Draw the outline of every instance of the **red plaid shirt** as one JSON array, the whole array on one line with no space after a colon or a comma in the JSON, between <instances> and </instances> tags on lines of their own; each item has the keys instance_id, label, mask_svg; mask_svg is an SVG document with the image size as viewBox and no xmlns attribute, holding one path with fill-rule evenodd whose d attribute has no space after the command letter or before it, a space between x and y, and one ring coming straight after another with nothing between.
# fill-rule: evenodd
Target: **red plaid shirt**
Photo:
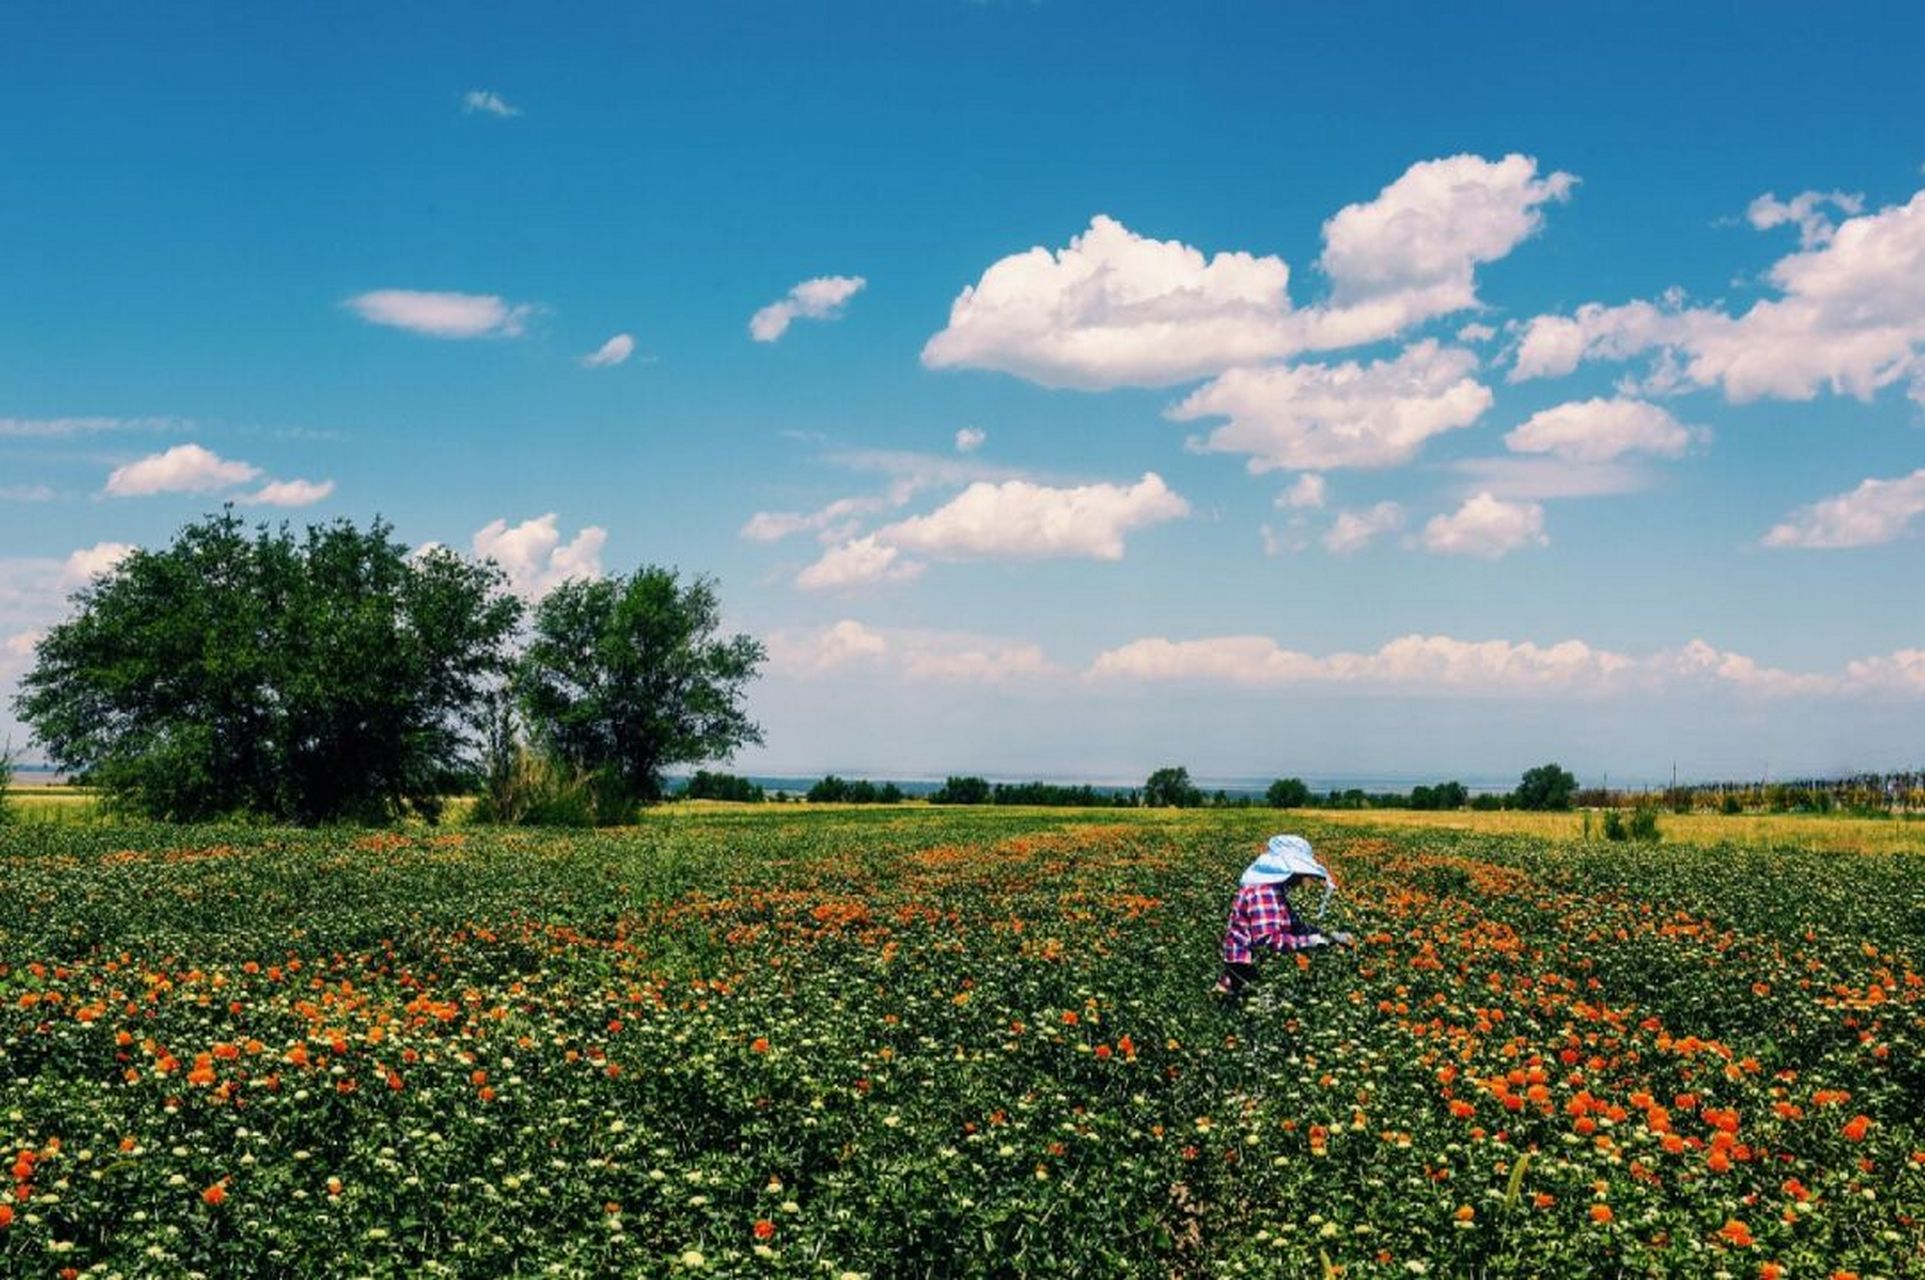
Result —
<instances>
[{"instance_id":1,"label":"red plaid shirt","mask_svg":"<svg viewBox=\"0 0 1925 1280\"><path fill-rule=\"evenodd\" d=\"M1223 961L1230 964L1247 964L1253 960L1253 947L1264 947L1277 951L1296 951L1320 945L1321 936L1297 921L1281 886L1274 882L1238 888L1222 944Z\"/></svg>"}]
</instances>

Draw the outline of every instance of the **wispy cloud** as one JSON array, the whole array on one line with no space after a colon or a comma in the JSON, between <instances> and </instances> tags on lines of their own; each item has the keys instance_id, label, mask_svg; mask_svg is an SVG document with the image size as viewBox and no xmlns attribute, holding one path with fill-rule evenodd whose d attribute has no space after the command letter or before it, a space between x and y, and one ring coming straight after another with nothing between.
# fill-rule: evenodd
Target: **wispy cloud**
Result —
<instances>
[{"instance_id":1,"label":"wispy cloud","mask_svg":"<svg viewBox=\"0 0 1925 1280\"><path fill-rule=\"evenodd\" d=\"M580 362L584 367L593 368L607 367L620 364L628 360L635 350L635 339L626 332L612 336L594 352L580 358Z\"/></svg>"},{"instance_id":2,"label":"wispy cloud","mask_svg":"<svg viewBox=\"0 0 1925 1280\"><path fill-rule=\"evenodd\" d=\"M749 321L750 334L755 341L767 343L780 339L795 319L833 320L840 318L847 301L866 286L866 278L857 276L828 276L806 280L794 286L785 297L758 310Z\"/></svg>"},{"instance_id":3,"label":"wispy cloud","mask_svg":"<svg viewBox=\"0 0 1925 1280\"><path fill-rule=\"evenodd\" d=\"M191 424L185 420L167 417L148 417L130 418L91 416L50 418L0 418L0 438L55 439L123 431L173 431L187 429Z\"/></svg>"},{"instance_id":4,"label":"wispy cloud","mask_svg":"<svg viewBox=\"0 0 1925 1280\"><path fill-rule=\"evenodd\" d=\"M378 289L347 299L345 305L369 323L445 339L467 339L522 336L527 320L540 309L537 304L511 304L500 296L398 289Z\"/></svg>"},{"instance_id":5,"label":"wispy cloud","mask_svg":"<svg viewBox=\"0 0 1925 1280\"><path fill-rule=\"evenodd\" d=\"M521 110L507 102L501 95L494 91L477 89L464 94L461 101L464 114L482 114L499 118L514 118L523 114Z\"/></svg>"}]
</instances>

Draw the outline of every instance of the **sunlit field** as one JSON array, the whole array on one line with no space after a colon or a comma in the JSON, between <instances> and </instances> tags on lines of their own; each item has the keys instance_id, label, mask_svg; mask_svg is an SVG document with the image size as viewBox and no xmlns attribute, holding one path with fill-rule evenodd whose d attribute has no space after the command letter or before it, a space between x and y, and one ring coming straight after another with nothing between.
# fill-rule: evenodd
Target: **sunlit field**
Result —
<instances>
[{"instance_id":1,"label":"sunlit field","mask_svg":"<svg viewBox=\"0 0 1925 1280\"><path fill-rule=\"evenodd\" d=\"M1260 997L1236 1011L1207 996L1232 883L1275 814L675 807L615 833L323 833L28 823L0 835L0 1273L28 1275L655 1275L1896 1276L1925 1274L1925 1070L1920 1063L1925 886L1916 854L1674 844L1701 829L1668 818L1658 847L1405 825L1401 814L1296 819L1341 879L1335 913L1362 945L1268 968Z\"/></svg>"},{"instance_id":2,"label":"sunlit field","mask_svg":"<svg viewBox=\"0 0 1925 1280\"><path fill-rule=\"evenodd\" d=\"M1925 815L1867 817L1832 814L1718 814L1706 812L1675 814L1665 811L1659 814L1660 838L1663 842L1701 845L1722 844L1838 852L1925 853ZM1526 837L1559 842L1604 839L1602 813L1501 811L1428 811L1387 809L1355 811L1319 810L1311 820L1354 827L1443 830Z\"/></svg>"}]
</instances>

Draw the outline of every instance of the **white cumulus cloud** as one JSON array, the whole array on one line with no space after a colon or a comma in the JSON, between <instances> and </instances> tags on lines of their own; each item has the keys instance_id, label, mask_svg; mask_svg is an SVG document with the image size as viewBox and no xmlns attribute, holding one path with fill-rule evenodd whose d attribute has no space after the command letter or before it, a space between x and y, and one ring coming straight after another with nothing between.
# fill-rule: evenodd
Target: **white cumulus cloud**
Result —
<instances>
[{"instance_id":1,"label":"white cumulus cloud","mask_svg":"<svg viewBox=\"0 0 1925 1280\"><path fill-rule=\"evenodd\" d=\"M81 586L110 571L136 549L136 545L119 542L104 541L70 553L62 563L59 575L59 586L70 589Z\"/></svg>"},{"instance_id":2,"label":"white cumulus cloud","mask_svg":"<svg viewBox=\"0 0 1925 1280\"><path fill-rule=\"evenodd\" d=\"M1102 214L1060 250L1037 247L999 259L953 301L947 326L926 343L921 358L929 368L982 368L1010 373L1047 386L1089 390L1177 384L1311 350L1333 349L1382 340L1433 317L1476 306L1475 266L1503 256L1540 227L1542 204L1564 198L1575 180L1560 172L1539 177L1535 160L1514 154L1496 162L1462 155L1415 164L1371 200L1346 207L1325 223L1321 265L1332 286L1329 300L1295 309L1289 295L1290 267L1279 256L1227 251L1210 255L1179 240L1156 240Z\"/></svg>"},{"instance_id":3,"label":"white cumulus cloud","mask_svg":"<svg viewBox=\"0 0 1925 1280\"><path fill-rule=\"evenodd\" d=\"M876 628L845 618L825 628L777 629L768 638L772 672L805 679L856 673L880 674L903 681L997 686L1059 673L1039 646L1030 642L964 632L901 628Z\"/></svg>"},{"instance_id":4,"label":"white cumulus cloud","mask_svg":"<svg viewBox=\"0 0 1925 1280\"><path fill-rule=\"evenodd\" d=\"M955 432L954 445L957 452L962 453L973 452L981 447L987 438L986 432L979 428L965 427Z\"/></svg>"},{"instance_id":5,"label":"white cumulus cloud","mask_svg":"<svg viewBox=\"0 0 1925 1280\"><path fill-rule=\"evenodd\" d=\"M1904 535L1925 509L1925 467L1893 480L1867 479L1851 491L1821 501L1799 510L1764 534L1763 545L1778 548L1842 549L1877 545L1893 541Z\"/></svg>"},{"instance_id":6,"label":"white cumulus cloud","mask_svg":"<svg viewBox=\"0 0 1925 1280\"><path fill-rule=\"evenodd\" d=\"M953 301L948 325L925 344L921 359L928 368L986 368L1012 373L1046 386L1097 390L1126 385L1157 386L1190 380L1231 366L1281 356L1298 347L1288 294L1289 268L1281 258L1229 251L1209 257L1187 244L1142 237L1111 217L1099 215L1067 247L1054 253L1040 246L999 260Z\"/></svg>"},{"instance_id":7,"label":"white cumulus cloud","mask_svg":"<svg viewBox=\"0 0 1925 1280\"><path fill-rule=\"evenodd\" d=\"M793 287L785 297L758 310L749 321L750 336L757 342L773 342L782 337L795 319L833 320L839 318L846 302L866 286L866 279L858 276L827 276L806 280Z\"/></svg>"},{"instance_id":8,"label":"white cumulus cloud","mask_svg":"<svg viewBox=\"0 0 1925 1280\"><path fill-rule=\"evenodd\" d=\"M1499 499L1485 491L1469 497L1453 514L1435 516L1425 525L1418 541L1425 549L1438 554L1464 554L1494 560L1523 547L1549 544L1543 529L1544 515L1542 506L1531 502L1512 502Z\"/></svg>"},{"instance_id":9,"label":"white cumulus cloud","mask_svg":"<svg viewBox=\"0 0 1925 1280\"><path fill-rule=\"evenodd\" d=\"M303 479L272 481L256 491L240 497L238 501L246 505L265 505L281 507L301 507L320 502L332 494L336 486L333 480L316 482Z\"/></svg>"},{"instance_id":10,"label":"white cumulus cloud","mask_svg":"<svg viewBox=\"0 0 1925 1280\"><path fill-rule=\"evenodd\" d=\"M597 526L584 526L572 540L563 542L556 513L548 513L511 527L504 518L495 519L474 534L471 545L475 557L493 560L508 576L510 589L526 599L536 599L563 581L580 578L595 578L604 575L600 555L607 538L606 530Z\"/></svg>"},{"instance_id":11,"label":"white cumulus cloud","mask_svg":"<svg viewBox=\"0 0 1925 1280\"><path fill-rule=\"evenodd\" d=\"M111 472L104 489L105 494L121 497L145 496L163 493L199 493L213 491L250 481L260 474L259 468L245 462L225 459L198 444L183 444L119 467Z\"/></svg>"},{"instance_id":12,"label":"white cumulus cloud","mask_svg":"<svg viewBox=\"0 0 1925 1280\"><path fill-rule=\"evenodd\" d=\"M635 341L631 335L624 332L612 336L594 352L580 358L580 362L584 367L593 368L607 367L620 364L629 359L635 348Z\"/></svg>"},{"instance_id":13,"label":"white cumulus cloud","mask_svg":"<svg viewBox=\"0 0 1925 1280\"><path fill-rule=\"evenodd\" d=\"M1078 557L1113 560L1123 557L1126 532L1186 516L1190 505L1154 473L1147 473L1131 486L1103 483L1059 488L1023 480L975 483L937 510L887 526L876 534L880 542L947 559Z\"/></svg>"},{"instance_id":14,"label":"white cumulus cloud","mask_svg":"<svg viewBox=\"0 0 1925 1280\"><path fill-rule=\"evenodd\" d=\"M1403 509L1394 501L1382 501L1368 508L1339 512L1331 527L1322 537L1325 548L1335 554L1349 554L1366 547L1379 536L1402 527L1406 516Z\"/></svg>"},{"instance_id":15,"label":"white cumulus cloud","mask_svg":"<svg viewBox=\"0 0 1925 1280\"><path fill-rule=\"evenodd\" d=\"M1324 477L1315 473L1303 473L1276 498L1276 505L1282 508L1299 509L1324 507L1327 495L1327 487Z\"/></svg>"},{"instance_id":16,"label":"white cumulus cloud","mask_svg":"<svg viewBox=\"0 0 1925 1280\"><path fill-rule=\"evenodd\" d=\"M920 563L904 558L897 547L882 544L873 534L846 541L829 549L819 559L802 570L795 579L795 585L806 590L836 590L878 583L907 582L919 577L925 567Z\"/></svg>"},{"instance_id":17,"label":"white cumulus cloud","mask_svg":"<svg viewBox=\"0 0 1925 1280\"><path fill-rule=\"evenodd\" d=\"M511 304L500 296L381 288L349 298L344 304L367 322L443 339L466 339L521 336L528 318L539 309L533 304Z\"/></svg>"},{"instance_id":18,"label":"white cumulus cloud","mask_svg":"<svg viewBox=\"0 0 1925 1280\"><path fill-rule=\"evenodd\" d=\"M1624 454L1636 452L1668 457L1680 457L1697 435L1662 407L1639 399L1619 398L1568 402L1537 412L1505 437L1506 446L1516 453L1549 454L1570 463L1589 464L1608 462Z\"/></svg>"},{"instance_id":19,"label":"white cumulus cloud","mask_svg":"<svg viewBox=\"0 0 1925 1280\"><path fill-rule=\"evenodd\" d=\"M1807 400L1824 391L1870 401L1882 388L1908 381L1911 398L1925 405L1925 190L1906 203L1847 218L1806 248L1778 260L1765 275L1777 292L1737 314L1684 303L1674 295L1658 305L1640 300L1620 306L1585 305L1570 316L1539 316L1523 327L1510 377L1514 380L1567 374L1582 360L1621 360L1652 351L1657 358L1643 385L1657 392L1717 387L1732 403L1767 398Z\"/></svg>"},{"instance_id":20,"label":"white cumulus cloud","mask_svg":"<svg viewBox=\"0 0 1925 1280\"><path fill-rule=\"evenodd\" d=\"M1417 163L1370 201L1345 207L1325 223L1321 265L1334 288L1323 318L1321 346L1347 345L1389 337L1420 321L1477 306L1475 266L1502 258L1541 227L1543 204L1566 199L1577 180L1562 171L1540 177L1535 159L1514 153L1496 161L1466 154Z\"/></svg>"},{"instance_id":21,"label":"white cumulus cloud","mask_svg":"<svg viewBox=\"0 0 1925 1280\"><path fill-rule=\"evenodd\" d=\"M1432 436L1474 424L1493 403L1492 392L1472 376L1478 362L1474 353L1425 339L1392 359L1331 365L1314 363L1229 370L1168 410L1168 417L1181 421L1221 417L1229 419L1196 444L1205 451L1248 454L1252 473L1276 469L1381 468L1408 462Z\"/></svg>"}]
</instances>

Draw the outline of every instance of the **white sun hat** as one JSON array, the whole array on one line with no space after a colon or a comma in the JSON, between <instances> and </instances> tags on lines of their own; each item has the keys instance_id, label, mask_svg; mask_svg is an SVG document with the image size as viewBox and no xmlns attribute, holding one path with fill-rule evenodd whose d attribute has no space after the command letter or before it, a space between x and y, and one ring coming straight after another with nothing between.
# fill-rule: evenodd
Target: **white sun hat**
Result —
<instances>
[{"instance_id":1,"label":"white sun hat","mask_svg":"<svg viewBox=\"0 0 1925 1280\"><path fill-rule=\"evenodd\" d=\"M1335 888L1334 878L1329 869L1316 858L1308 841L1301 836L1281 834L1269 838L1264 852L1243 873L1239 882L1242 887L1283 882L1296 875L1322 880L1324 888L1317 914L1324 914Z\"/></svg>"}]
</instances>

